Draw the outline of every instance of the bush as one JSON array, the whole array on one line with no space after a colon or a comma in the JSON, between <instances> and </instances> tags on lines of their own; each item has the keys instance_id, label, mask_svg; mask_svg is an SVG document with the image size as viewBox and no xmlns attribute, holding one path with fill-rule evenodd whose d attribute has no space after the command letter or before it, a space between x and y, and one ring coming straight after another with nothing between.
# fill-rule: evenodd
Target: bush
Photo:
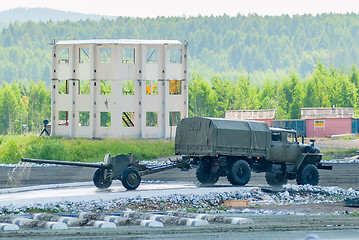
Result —
<instances>
[{"instance_id":1,"label":"bush","mask_svg":"<svg viewBox=\"0 0 359 240\"><path fill-rule=\"evenodd\" d=\"M1 151L0 154L0 158L2 163L16 163L20 162L21 158L21 155L20 150L17 144L12 140L11 140L4 143L4 151Z\"/></svg>"},{"instance_id":2,"label":"bush","mask_svg":"<svg viewBox=\"0 0 359 240\"><path fill-rule=\"evenodd\" d=\"M24 157L31 158L45 159L54 160L67 160L67 150L65 146L62 141L58 139L45 138L41 138L31 143L25 150L23 154Z\"/></svg>"},{"instance_id":3,"label":"bush","mask_svg":"<svg viewBox=\"0 0 359 240\"><path fill-rule=\"evenodd\" d=\"M72 161L89 162L101 162L106 154L113 156L120 154L125 154L132 153L138 160L149 160L164 157L174 156L174 143L167 140L126 139L105 139L101 140L83 139L71 139L56 137L42 137L40 138L35 135L16 135L8 136L0 136L0 163L18 163L22 157L40 159Z\"/></svg>"}]
</instances>

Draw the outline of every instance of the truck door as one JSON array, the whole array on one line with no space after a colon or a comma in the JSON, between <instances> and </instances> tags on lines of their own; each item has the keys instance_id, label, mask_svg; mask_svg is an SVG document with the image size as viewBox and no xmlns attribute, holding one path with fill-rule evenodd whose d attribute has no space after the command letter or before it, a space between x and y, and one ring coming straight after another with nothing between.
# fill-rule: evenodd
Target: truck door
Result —
<instances>
[{"instance_id":1,"label":"truck door","mask_svg":"<svg viewBox=\"0 0 359 240\"><path fill-rule=\"evenodd\" d=\"M284 146L283 137L281 133L282 132L278 132L274 131L271 134L271 139L270 152L270 156L269 160L277 162L281 162L283 161L284 153Z\"/></svg>"},{"instance_id":2,"label":"truck door","mask_svg":"<svg viewBox=\"0 0 359 240\"><path fill-rule=\"evenodd\" d=\"M300 153L300 149L299 144L297 140L296 135L295 133L288 132L286 137L285 154L284 161L288 162L286 163L294 162L292 163L296 162L299 157Z\"/></svg>"}]
</instances>

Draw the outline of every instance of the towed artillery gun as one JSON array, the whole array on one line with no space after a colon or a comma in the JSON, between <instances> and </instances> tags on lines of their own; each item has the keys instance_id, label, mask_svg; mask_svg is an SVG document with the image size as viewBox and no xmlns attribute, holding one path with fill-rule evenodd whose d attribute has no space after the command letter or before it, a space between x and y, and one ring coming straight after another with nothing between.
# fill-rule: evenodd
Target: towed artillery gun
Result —
<instances>
[{"instance_id":1,"label":"towed artillery gun","mask_svg":"<svg viewBox=\"0 0 359 240\"><path fill-rule=\"evenodd\" d=\"M137 188L140 184L141 180L141 176L147 175L163 171L174 168L182 168L186 169L189 168L189 159L185 158L177 159L165 165L149 166L142 164L140 164L133 154L129 154L127 155L118 155L112 158L110 155L106 155L103 163L93 163L73 162L53 160L36 159L24 158L20 161L25 162L40 163L61 165L65 165L87 167L96 168L93 177L93 182L96 187L100 189L105 189L111 187L112 181L117 179L121 181L124 187L129 190L133 190Z\"/></svg>"}]
</instances>

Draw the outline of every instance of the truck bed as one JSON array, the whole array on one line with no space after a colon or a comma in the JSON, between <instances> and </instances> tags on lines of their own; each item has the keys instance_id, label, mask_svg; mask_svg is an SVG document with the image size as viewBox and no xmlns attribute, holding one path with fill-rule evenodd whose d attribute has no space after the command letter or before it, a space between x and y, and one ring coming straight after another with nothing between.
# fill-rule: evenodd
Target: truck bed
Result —
<instances>
[{"instance_id":1,"label":"truck bed","mask_svg":"<svg viewBox=\"0 0 359 240\"><path fill-rule=\"evenodd\" d=\"M177 127L175 145L175 152L180 155L197 156L210 156L221 155L234 156L257 157L267 157L269 153L270 136L271 136L269 128L265 122L253 121L246 121L227 119L206 118L198 117L189 118L183 119Z\"/></svg>"}]
</instances>

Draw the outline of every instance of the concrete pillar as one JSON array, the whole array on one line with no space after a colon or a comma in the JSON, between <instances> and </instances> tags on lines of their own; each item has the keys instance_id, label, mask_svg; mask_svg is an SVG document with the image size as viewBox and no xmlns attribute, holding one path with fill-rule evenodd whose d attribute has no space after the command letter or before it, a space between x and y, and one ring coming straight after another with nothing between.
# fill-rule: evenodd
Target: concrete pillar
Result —
<instances>
[{"instance_id":1,"label":"concrete pillar","mask_svg":"<svg viewBox=\"0 0 359 240\"><path fill-rule=\"evenodd\" d=\"M164 126L163 127L163 131L162 138L168 138L169 136L169 117L168 106L169 86L169 80L171 79L168 79L167 67L169 60L169 52L168 45L165 45L164 48L164 56L163 63L164 75L164 79L163 84L164 82L164 87L163 110L163 115L160 117L163 117L163 122Z\"/></svg>"},{"instance_id":2,"label":"concrete pillar","mask_svg":"<svg viewBox=\"0 0 359 240\"><path fill-rule=\"evenodd\" d=\"M78 60L76 56L77 55L75 45L71 45L70 51L70 55L71 73L71 78L69 82L68 80L68 84L69 96L71 100L71 105L68 114L68 118L70 130L70 138L74 138L75 125L74 121L75 107L76 102L75 101L75 93L76 95L74 84L76 84L77 77L78 73L77 74L78 68L77 69L78 64Z\"/></svg>"},{"instance_id":3,"label":"concrete pillar","mask_svg":"<svg viewBox=\"0 0 359 240\"><path fill-rule=\"evenodd\" d=\"M141 115L140 122L140 133L142 138L146 138L146 111L144 105L144 100L146 96L146 52L145 54L146 49L145 49L144 45L141 45L141 51L140 55L139 68L141 72L139 79L140 83L139 90L140 88L140 102L139 100L140 108L140 117Z\"/></svg>"},{"instance_id":4,"label":"concrete pillar","mask_svg":"<svg viewBox=\"0 0 359 240\"><path fill-rule=\"evenodd\" d=\"M185 82L184 80L183 85L184 83L183 90L183 94L185 94L185 112L180 116L183 118L187 118L188 116L188 78L188 44L185 40L185 42L182 47L183 55L183 61L182 65L184 69L183 70Z\"/></svg>"},{"instance_id":5,"label":"concrete pillar","mask_svg":"<svg viewBox=\"0 0 359 240\"><path fill-rule=\"evenodd\" d=\"M55 130L57 126L56 111L56 106L55 95L57 90L58 92L58 79L57 75L58 69L56 68L57 66L58 59L57 48L55 44L52 47L52 71L51 86L50 84L51 90L51 120L50 118L51 126L51 135L53 136L57 135L56 134Z\"/></svg>"},{"instance_id":6,"label":"concrete pillar","mask_svg":"<svg viewBox=\"0 0 359 240\"><path fill-rule=\"evenodd\" d=\"M100 88L100 83L97 79L97 73L96 75L97 69L96 70L97 65L97 61L96 63L97 57L97 49L95 44L91 44L91 51L92 55L90 59L91 69L90 94L91 103L90 104L91 107L90 112L90 116L89 118L91 130L91 138L96 138L97 135L96 130L97 123L96 119L100 117L96 112L97 112L96 103L97 105L97 95L99 91L98 89Z\"/></svg>"}]
</instances>

